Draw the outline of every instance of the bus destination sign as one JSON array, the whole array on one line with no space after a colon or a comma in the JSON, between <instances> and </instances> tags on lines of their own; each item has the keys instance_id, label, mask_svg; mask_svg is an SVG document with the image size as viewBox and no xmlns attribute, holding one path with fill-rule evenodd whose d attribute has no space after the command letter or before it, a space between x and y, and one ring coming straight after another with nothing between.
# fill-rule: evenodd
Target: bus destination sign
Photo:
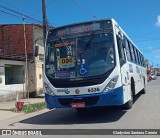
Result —
<instances>
[{"instance_id":1,"label":"bus destination sign","mask_svg":"<svg viewBox=\"0 0 160 138\"><path fill-rule=\"evenodd\" d=\"M100 30L100 23L93 23L91 24L85 24L77 26L71 26L70 28L70 26L60 30L58 30L56 36L57 34L57 38L58 37L66 35L74 34L79 33L88 32L98 30Z\"/></svg>"}]
</instances>

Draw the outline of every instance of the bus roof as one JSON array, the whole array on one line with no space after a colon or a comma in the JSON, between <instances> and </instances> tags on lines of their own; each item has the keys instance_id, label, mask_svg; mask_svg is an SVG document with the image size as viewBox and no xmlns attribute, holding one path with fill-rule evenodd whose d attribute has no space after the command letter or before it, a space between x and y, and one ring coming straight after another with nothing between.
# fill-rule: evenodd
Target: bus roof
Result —
<instances>
[{"instance_id":1,"label":"bus roof","mask_svg":"<svg viewBox=\"0 0 160 138\"><path fill-rule=\"evenodd\" d=\"M108 18L106 19L92 20L83 22L79 22L65 25L53 28L48 31L56 29L58 29L70 26L84 24L86 23L97 22L110 20L111 22L112 20L116 21L112 18Z\"/></svg>"}]
</instances>

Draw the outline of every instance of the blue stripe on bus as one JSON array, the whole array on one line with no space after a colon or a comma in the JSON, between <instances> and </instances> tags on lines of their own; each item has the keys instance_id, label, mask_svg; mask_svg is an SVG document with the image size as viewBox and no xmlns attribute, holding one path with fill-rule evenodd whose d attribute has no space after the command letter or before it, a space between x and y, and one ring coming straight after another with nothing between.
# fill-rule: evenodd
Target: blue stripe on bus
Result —
<instances>
[{"instance_id":1,"label":"blue stripe on bus","mask_svg":"<svg viewBox=\"0 0 160 138\"><path fill-rule=\"evenodd\" d=\"M66 106L62 105L59 101L59 99L65 99L66 101L70 99L74 99L87 98L98 97L98 101L93 105L86 106L86 108L89 107L107 106L123 105L122 104L124 103L123 98L123 87L118 87L120 88L117 88L108 92L103 92L96 94L80 95L76 96L78 95L72 96L52 96L45 93L46 104L47 108L51 109L54 108L67 108L72 106Z\"/></svg>"}]
</instances>

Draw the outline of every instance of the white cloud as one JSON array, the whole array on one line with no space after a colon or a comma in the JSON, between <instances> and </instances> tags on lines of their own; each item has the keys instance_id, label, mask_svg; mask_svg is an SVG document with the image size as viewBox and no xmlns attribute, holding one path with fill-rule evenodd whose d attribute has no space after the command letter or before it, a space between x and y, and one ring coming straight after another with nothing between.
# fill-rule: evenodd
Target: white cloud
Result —
<instances>
[{"instance_id":1,"label":"white cloud","mask_svg":"<svg viewBox=\"0 0 160 138\"><path fill-rule=\"evenodd\" d=\"M153 50L152 52L160 52L160 49L155 49L157 50Z\"/></svg>"},{"instance_id":2,"label":"white cloud","mask_svg":"<svg viewBox=\"0 0 160 138\"><path fill-rule=\"evenodd\" d=\"M155 26L160 27L160 14L157 18L157 23L156 21Z\"/></svg>"},{"instance_id":3,"label":"white cloud","mask_svg":"<svg viewBox=\"0 0 160 138\"><path fill-rule=\"evenodd\" d=\"M148 49L149 50L153 50L153 47L149 46Z\"/></svg>"},{"instance_id":4,"label":"white cloud","mask_svg":"<svg viewBox=\"0 0 160 138\"><path fill-rule=\"evenodd\" d=\"M156 59L160 59L160 55L155 57Z\"/></svg>"},{"instance_id":5,"label":"white cloud","mask_svg":"<svg viewBox=\"0 0 160 138\"><path fill-rule=\"evenodd\" d=\"M149 45L148 50L153 53L153 52L157 53L155 52L160 52L160 48L155 48L151 46L150 47Z\"/></svg>"}]
</instances>

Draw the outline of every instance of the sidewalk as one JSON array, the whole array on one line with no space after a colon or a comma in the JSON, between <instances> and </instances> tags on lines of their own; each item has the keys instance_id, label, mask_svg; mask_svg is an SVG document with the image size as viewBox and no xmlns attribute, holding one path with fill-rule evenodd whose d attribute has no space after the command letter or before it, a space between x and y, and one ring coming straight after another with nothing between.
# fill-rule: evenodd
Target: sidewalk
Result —
<instances>
[{"instance_id":1,"label":"sidewalk","mask_svg":"<svg viewBox=\"0 0 160 138\"><path fill-rule=\"evenodd\" d=\"M2 121L14 118L18 116L20 116L25 114L27 113L21 112L15 112L7 111L13 108L15 108L16 99L15 101L1 102L0 103L0 114L1 118L0 116L0 121ZM35 98L31 98L21 99L19 101L23 102L27 104L30 103L28 104L40 103L38 102L43 102L45 101L44 96L45 95L41 95Z\"/></svg>"}]
</instances>

